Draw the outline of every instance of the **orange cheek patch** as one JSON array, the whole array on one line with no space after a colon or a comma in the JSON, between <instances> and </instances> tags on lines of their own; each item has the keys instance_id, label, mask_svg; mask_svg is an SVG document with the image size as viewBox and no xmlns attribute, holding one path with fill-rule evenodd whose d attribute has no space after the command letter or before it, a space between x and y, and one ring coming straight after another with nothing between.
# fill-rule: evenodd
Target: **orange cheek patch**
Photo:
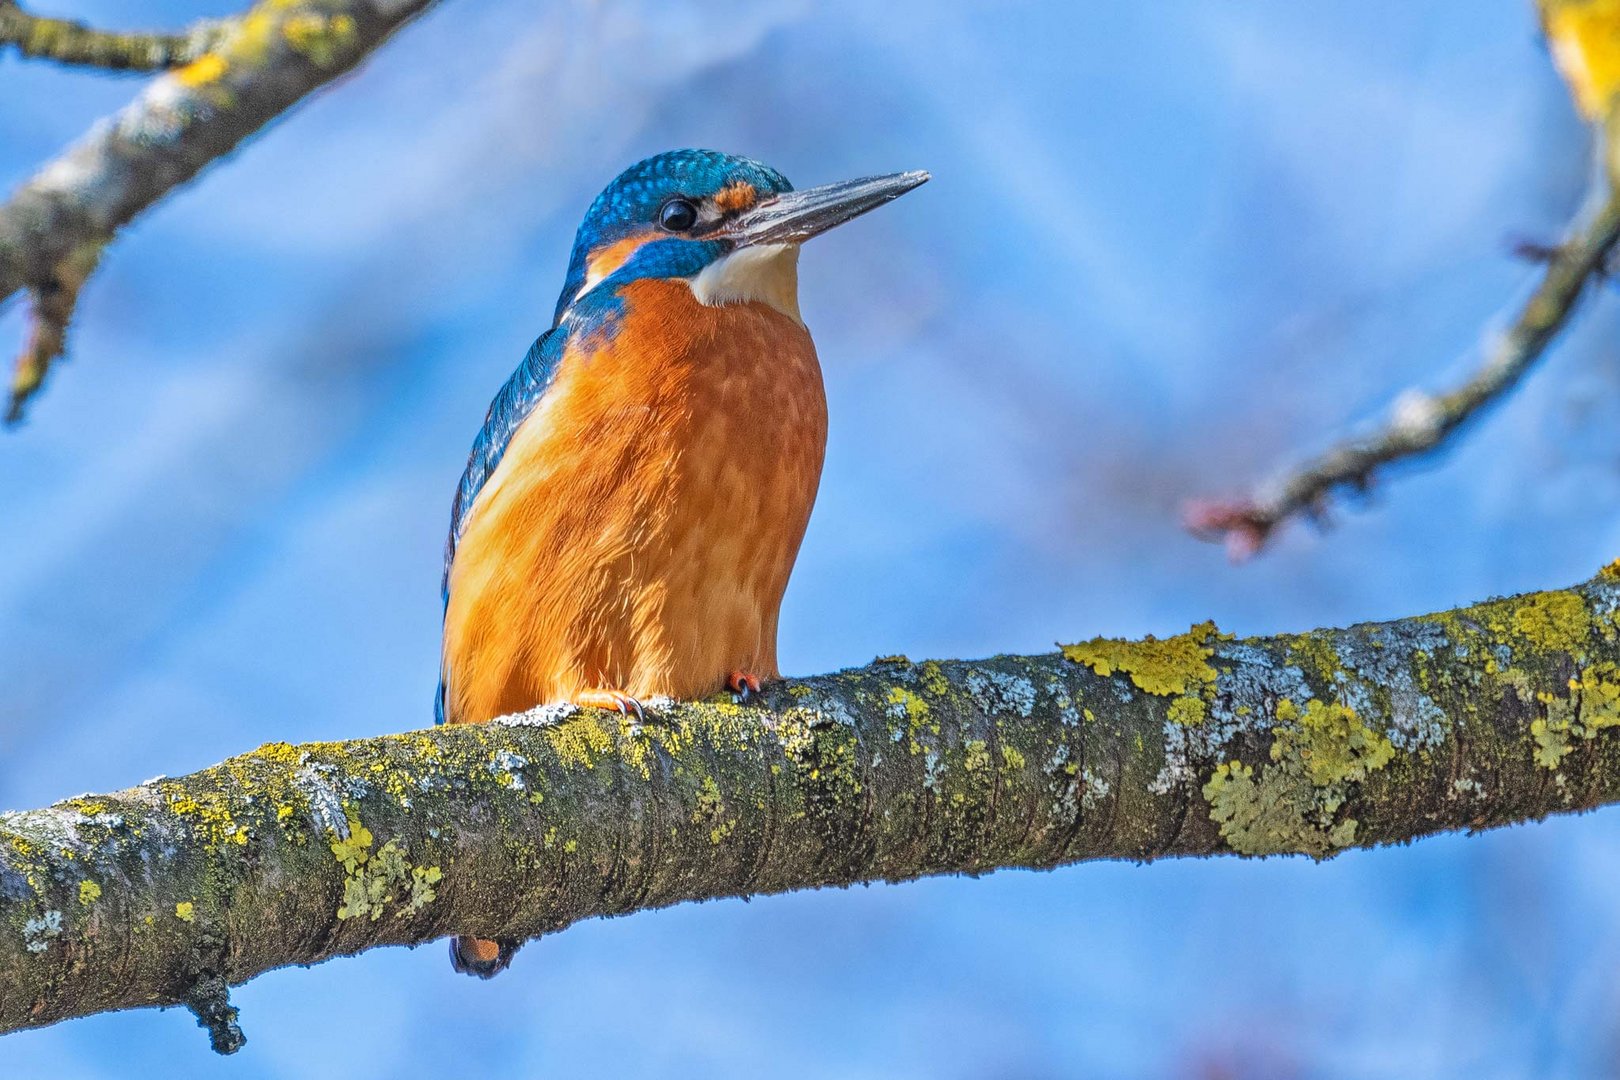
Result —
<instances>
[{"instance_id":1,"label":"orange cheek patch","mask_svg":"<svg viewBox=\"0 0 1620 1080\"><path fill-rule=\"evenodd\" d=\"M592 285L606 278L627 263L637 250L649 238L645 235L636 235L608 244L592 253L587 262L587 285Z\"/></svg>"},{"instance_id":2,"label":"orange cheek patch","mask_svg":"<svg viewBox=\"0 0 1620 1080\"><path fill-rule=\"evenodd\" d=\"M754 206L758 200L758 192L752 185L742 181L735 181L722 189L715 195L715 203L722 212L730 213L744 211Z\"/></svg>"}]
</instances>

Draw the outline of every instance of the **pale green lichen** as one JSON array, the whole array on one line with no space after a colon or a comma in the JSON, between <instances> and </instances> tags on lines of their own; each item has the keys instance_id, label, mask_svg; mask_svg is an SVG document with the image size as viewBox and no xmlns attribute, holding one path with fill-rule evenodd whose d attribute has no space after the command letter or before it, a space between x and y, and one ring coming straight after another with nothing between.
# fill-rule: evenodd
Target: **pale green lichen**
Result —
<instances>
[{"instance_id":1,"label":"pale green lichen","mask_svg":"<svg viewBox=\"0 0 1620 1080\"><path fill-rule=\"evenodd\" d=\"M1250 856L1300 852L1320 857L1333 850L1330 835L1308 820L1314 810L1300 764L1293 759L1283 766L1268 766L1258 770L1237 760L1217 766L1203 790L1212 820L1220 826L1221 835L1234 850Z\"/></svg>"},{"instance_id":2,"label":"pale green lichen","mask_svg":"<svg viewBox=\"0 0 1620 1080\"><path fill-rule=\"evenodd\" d=\"M1394 747L1386 736L1365 725L1349 707L1311 699L1302 713L1293 702L1285 699L1276 707L1279 726L1275 733L1271 754L1275 761L1290 753L1298 753L1312 784L1319 787L1364 780L1368 774L1383 768L1394 757Z\"/></svg>"},{"instance_id":3,"label":"pale green lichen","mask_svg":"<svg viewBox=\"0 0 1620 1080\"><path fill-rule=\"evenodd\" d=\"M406 889L401 915L417 911L436 899L435 885L443 878L439 866L412 866L403 848L392 838L373 852L374 835L352 814L347 814L348 837L333 834L328 846L345 871L343 901L336 913L339 920L362 917L375 921L385 913L389 904L396 902L396 890Z\"/></svg>"},{"instance_id":4,"label":"pale green lichen","mask_svg":"<svg viewBox=\"0 0 1620 1080\"><path fill-rule=\"evenodd\" d=\"M1550 770L1556 770L1564 757L1568 755L1572 749L1569 743L1567 724L1559 726L1542 719L1538 719L1532 722L1530 729L1531 738L1535 744L1534 760L1537 765Z\"/></svg>"},{"instance_id":5,"label":"pale green lichen","mask_svg":"<svg viewBox=\"0 0 1620 1080\"><path fill-rule=\"evenodd\" d=\"M1339 818L1350 784L1362 782L1388 765L1396 753L1388 737L1365 724L1352 708L1311 698L1302 708L1287 698L1278 703L1269 763L1257 769L1236 760L1218 766L1203 789L1212 820L1220 826L1222 836L1236 852L1253 855L1301 853L1320 858L1354 842L1359 824L1352 818Z\"/></svg>"},{"instance_id":6,"label":"pale green lichen","mask_svg":"<svg viewBox=\"0 0 1620 1080\"><path fill-rule=\"evenodd\" d=\"M1573 750L1572 737L1590 741L1601 731L1620 725L1620 665L1604 661L1578 671L1567 683L1569 693L1566 697L1545 691L1537 692L1533 698L1547 710L1547 715L1532 722L1530 729L1534 763L1543 768L1556 771Z\"/></svg>"}]
</instances>

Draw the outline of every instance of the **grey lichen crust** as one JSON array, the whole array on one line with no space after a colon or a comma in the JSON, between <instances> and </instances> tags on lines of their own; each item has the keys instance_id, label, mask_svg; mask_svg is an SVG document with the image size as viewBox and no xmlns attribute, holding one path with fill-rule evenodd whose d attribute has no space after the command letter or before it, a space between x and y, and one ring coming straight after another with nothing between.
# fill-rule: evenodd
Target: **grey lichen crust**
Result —
<instances>
[{"instance_id":1,"label":"grey lichen crust","mask_svg":"<svg viewBox=\"0 0 1620 1080\"><path fill-rule=\"evenodd\" d=\"M1608 570L1585 585L1384 624L1238 642L1206 623L1168 640L1078 642L1050 655L914 663L902 657L772 688L758 704L654 702L645 719L556 705L501 722L338 743L272 744L193 775L0 817L0 1032L133 1005L191 1004L225 1050L241 1040L222 990L272 968L460 933L514 940L554 932L578 920L694 900L935 874L1177 855L1302 853L1313 857L1460 828L1480 828L1620 800L1620 652L1620 575Z\"/></svg>"}]
</instances>

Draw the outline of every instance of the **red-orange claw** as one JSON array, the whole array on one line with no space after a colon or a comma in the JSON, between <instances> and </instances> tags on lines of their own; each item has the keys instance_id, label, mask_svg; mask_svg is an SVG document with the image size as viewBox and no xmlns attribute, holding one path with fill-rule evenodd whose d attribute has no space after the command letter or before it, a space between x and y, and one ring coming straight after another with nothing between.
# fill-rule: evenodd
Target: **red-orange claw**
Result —
<instances>
[{"instance_id":1,"label":"red-orange claw","mask_svg":"<svg viewBox=\"0 0 1620 1080\"><path fill-rule=\"evenodd\" d=\"M741 701L747 701L749 697L760 692L761 686L761 681L758 676L740 670L731 672L726 681L727 688Z\"/></svg>"},{"instance_id":2,"label":"red-orange claw","mask_svg":"<svg viewBox=\"0 0 1620 1080\"><path fill-rule=\"evenodd\" d=\"M644 721L645 717L642 704L636 699L618 691L602 689L583 690L573 698L573 703L579 706L615 710L624 715L634 712L639 721Z\"/></svg>"}]
</instances>

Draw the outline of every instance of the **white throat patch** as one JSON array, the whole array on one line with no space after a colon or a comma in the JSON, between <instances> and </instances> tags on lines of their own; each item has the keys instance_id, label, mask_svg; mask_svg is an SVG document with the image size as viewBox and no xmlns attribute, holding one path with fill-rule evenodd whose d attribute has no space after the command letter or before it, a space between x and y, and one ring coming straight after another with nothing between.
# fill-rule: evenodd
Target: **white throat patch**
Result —
<instances>
[{"instance_id":1,"label":"white throat patch","mask_svg":"<svg viewBox=\"0 0 1620 1080\"><path fill-rule=\"evenodd\" d=\"M685 279L700 303L709 306L756 301L766 304L802 324L797 293L797 270L799 246L795 244L771 244L740 248L715 261L693 277Z\"/></svg>"}]
</instances>

